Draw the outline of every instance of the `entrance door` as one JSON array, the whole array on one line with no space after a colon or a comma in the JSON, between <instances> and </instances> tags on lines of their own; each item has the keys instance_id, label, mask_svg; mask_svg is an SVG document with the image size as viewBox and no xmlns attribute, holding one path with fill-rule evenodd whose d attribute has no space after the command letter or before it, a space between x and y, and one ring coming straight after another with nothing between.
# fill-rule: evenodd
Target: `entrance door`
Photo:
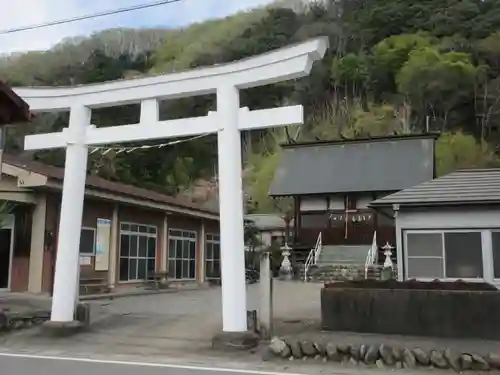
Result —
<instances>
[{"instance_id":1,"label":"entrance door","mask_svg":"<svg viewBox=\"0 0 500 375\"><path fill-rule=\"evenodd\" d=\"M0 289L9 289L10 271L11 238L11 228L2 228L0 231Z\"/></svg>"},{"instance_id":2,"label":"entrance door","mask_svg":"<svg viewBox=\"0 0 500 375\"><path fill-rule=\"evenodd\" d=\"M7 215L7 218L5 218L3 223L0 223L0 289L10 289L11 271L12 267L13 239L13 231L14 219L13 215Z\"/></svg>"}]
</instances>

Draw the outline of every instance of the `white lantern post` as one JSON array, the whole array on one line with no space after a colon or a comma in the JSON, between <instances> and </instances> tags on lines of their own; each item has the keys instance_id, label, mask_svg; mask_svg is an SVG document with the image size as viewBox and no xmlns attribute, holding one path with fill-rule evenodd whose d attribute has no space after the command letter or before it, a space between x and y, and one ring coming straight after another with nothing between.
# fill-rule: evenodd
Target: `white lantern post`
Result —
<instances>
[{"instance_id":1,"label":"white lantern post","mask_svg":"<svg viewBox=\"0 0 500 375\"><path fill-rule=\"evenodd\" d=\"M393 263L391 258L392 254L392 250L394 249L387 241L386 244L382 248L384 251L385 259L382 272L382 278L383 280L387 280L392 279L393 273Z\"/></svg>"}]
</instances>

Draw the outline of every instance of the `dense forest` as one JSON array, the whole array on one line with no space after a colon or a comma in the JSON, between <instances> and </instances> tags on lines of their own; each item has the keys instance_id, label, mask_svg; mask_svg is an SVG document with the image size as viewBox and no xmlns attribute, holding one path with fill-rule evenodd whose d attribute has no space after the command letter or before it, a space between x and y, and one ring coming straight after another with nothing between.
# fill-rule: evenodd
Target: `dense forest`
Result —
<instances>
[{"instance_id":1,"label":"dense forest","mask_svg":"<svg viewBox=\"0 0 500 375\"><path fill-rule=\"evenodd\" d=\"M419 133L427 130L441 132L437 148L438 172L442 174L461 167L486 167L498 165L497 146L500 135L500 2L496 0L329 0L292 8L283 1L270 6L194 25L184 29L120 29L108 30L88 37L65 40L48 51L12 55L0 58L0 77L13 85L76 85L144 75L165 73L236 60L323 35L330 38L330 48L323 61L316 63L310 76L303 79L247 90L242 93L242 105L255 109L303 103L306 113L306 123L303 127L244 133L244 175L248 211L265 211L276 210L281 203L267 199L267 191L280 155L279 143L301 140L348 138L390 134ZM90 155L89 172L108 178L189 197L193 200L210 200L216 197L216 137L210 136L161 148L138 149L128 153L96 152ZM7 151L61 166L65 158L62 150L29 154L22 150L24 134L60 130L67 122L67 114L43 114L30 124L9 131L7 142ZM201 115L216 108L213 95L161 102L161 120ZM93 110L93 125L108 126L138 122L139 106L131 106Z\"/></svg>"}]
</instances>

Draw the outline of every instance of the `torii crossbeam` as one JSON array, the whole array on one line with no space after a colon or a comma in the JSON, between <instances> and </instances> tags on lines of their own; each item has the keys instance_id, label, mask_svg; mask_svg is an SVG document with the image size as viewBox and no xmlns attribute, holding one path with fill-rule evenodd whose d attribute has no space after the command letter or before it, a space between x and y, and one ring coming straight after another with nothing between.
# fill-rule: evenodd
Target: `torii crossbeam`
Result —
<instances>
[{"instance_id":1,"label":"torii crossbeam","mask_svg":"<svg viewBox=\"0 0 500 375\"><path fill-rule=\"evenodd\" d=\"M88 146L186 136L216 132L218 137L218 155L220 210L222 299L223 332L228 333L245 333L247 329L244 249L242 169L240 131L303 123L303 106L295 106L253 111L240 107L239 90L302 77L308 75L314 62L322 58L328 46L327 38L321 37L237 62L171 74L72 87L50 88L18 88L14 90L30 105L32 112L43 112L70 111L69 125L61 132L26 136L25 149L34 150L66 147L66 156L57 255L52 306L51 322L59 325L73 322L77 286L80 233L82 218L88 151ZM159 121L158 102L162 100L199 95L217 93L217 111L202 117L165 121ZM140 123L128 125L99 128L90 125L91 108L118 106L132 103L141 103Z\"/></svg>"}]
</instances>

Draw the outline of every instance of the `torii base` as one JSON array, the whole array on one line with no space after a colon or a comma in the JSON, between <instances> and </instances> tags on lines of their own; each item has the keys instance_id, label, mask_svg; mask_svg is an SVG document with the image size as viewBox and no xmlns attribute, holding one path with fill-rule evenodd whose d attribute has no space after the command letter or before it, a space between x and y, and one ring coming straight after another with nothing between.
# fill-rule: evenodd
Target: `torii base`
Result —
<instances>
[{"instance_id":1,"label":"torii base","mask_svg":"<svg viewBox=\"0 0 500 375\"><path fill-rule=\"evenodd\" d=\"M65 322L50 321L46 321L42 326L42 331L46 336L55 337L66 337L71 336L80 332L88 327L90 323L90 305L83 303L78 303L76 307L73 321Z\"/></svg>"},{"instance_id":2,"label":"torii base","mask_svg":"<svg viewBox=\"0 0 500 375\"><path fill-rule=\"evenodd\" d=\"M67 322L48 321L42 324L42 331L46 336L53 337L66 337L74 335L80 332L85 326L82 322L76 320Z\"/></svg>"},{"instance_id":3,"label":"torii base","mask_svg":"<svg viewBox=\"0 0 500 375\"><path fill-rule=\"evenodd\" d=\"M231 350L235 351L244 350L248 350L256 347L259 343L260 337L254 332L249 331L239 332L225 332L223 331L215 336L212 340L212 348L218 350Z\"/></svg>"}]
</instances>

